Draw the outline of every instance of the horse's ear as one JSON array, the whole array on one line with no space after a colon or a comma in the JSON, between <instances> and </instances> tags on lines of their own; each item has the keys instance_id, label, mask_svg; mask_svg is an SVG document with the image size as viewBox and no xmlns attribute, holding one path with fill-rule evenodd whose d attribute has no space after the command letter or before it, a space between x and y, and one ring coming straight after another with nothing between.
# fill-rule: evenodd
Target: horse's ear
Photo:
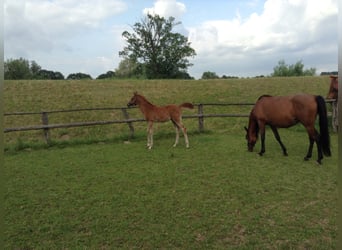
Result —
<instances>
[{"instance_id":1,"label":"horse's ear","mask_svg":"<svg viewBox=\"0 0 342 250\"><path fill-rule=\"evenodd\" d=\"M137 95L139 93L136 91L135 90L134 95Z\"/></svg>"},{"instance_id":2,"label":"horse's ear","mask_svg":"<svg viewBox=\"0 0 342 250\"><path fill-rule=\"evenodd\" d=\"M244 127L245 131L248 132L248 128L246 127Z\"/></svg>"}]
</instances>

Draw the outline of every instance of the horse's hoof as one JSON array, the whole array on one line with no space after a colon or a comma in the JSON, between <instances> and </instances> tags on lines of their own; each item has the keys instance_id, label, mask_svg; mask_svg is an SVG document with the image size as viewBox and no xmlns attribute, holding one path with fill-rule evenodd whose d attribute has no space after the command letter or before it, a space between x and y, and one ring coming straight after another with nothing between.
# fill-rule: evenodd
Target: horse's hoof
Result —
<instances>
[{"instance_id":1,"label":"horse's hoof","mask_svg":"<svg viewBox=\"0 0 342 250\"><path fill-rule=\"evenodd\" d=\"M318 165L322 165L322 164L321 160L317 160L316 162Z\"/></svg>"},{"instance_id":2,"label":"horse's hoof","mask_svg":"<svg viewBox=\"0 0 342 250\"><path fill-rule=\"evenodd\" d=\"M308 157L304 157L304 161L307 161L311 158Z\"/></svg>"},{"instance_id":3,"label":"horse's hoof","mask_svg":"<svg viewBox=\"0 0 342 250\"><path fill-rule=\"evenodd\" d=\"M261 152L257 153L260 155L258 156L263 156L263 153Z\"/></svg>"},{"instance_id":4,"label":"horse's hoof","mask_svg":"<svg viewBox=\"0 0 342 250\"><path fill-rule=\"evenodd\" d=\"M285 156L288 156L288 154L286 153L282 154Z\"/></svg>"}]
</instances>

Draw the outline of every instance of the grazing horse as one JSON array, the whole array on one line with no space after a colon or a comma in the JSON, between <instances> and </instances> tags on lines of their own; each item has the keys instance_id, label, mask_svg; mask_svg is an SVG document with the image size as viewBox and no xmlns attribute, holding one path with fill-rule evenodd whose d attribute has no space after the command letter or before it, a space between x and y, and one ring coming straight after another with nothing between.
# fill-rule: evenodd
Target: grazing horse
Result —
<instances>
[{"instance_id":1,"label":"grazing horse","mask_svg":"<svg viewBox=\"0 0 342 250\"><path fill-rule=\"evenodd\" d=\"M338 76L334 75L331 75L330 77L331 81L328 94L327 97L327 99L337 99L338 97Z\"/></svg>"},{"instance_id":2,"label":"grazing horse","mask_svg":"<svg viewBox=\"0 0 342 250\"><path fill-rule=\"evenodd\" d=\"M332 113L333 111L332 119L333 131L336 132L337 132L338 128L338 106L337 102L338 98L338 76L336 75L330 75L330 78L331 80L328 94L326 98L329 99L334 99L337 101L331 103L332 107Z\"/></svg>"},{"instance_id":3,"label":"grazing horse","mask_svg":"<svg viewBox=\"0 0 342 250\"><path fill-rule=\"evenodd\" d=\"M280 138L277 128L288 128L300 122L306 129L309 136L309 148L304 160L308 160L312 155L313 144L316 142L318 154L317 162L320 164L323 157L322 151L325 156L330 156L330 141L327 118L327 113L324 98L321 96L317 96L305 94L297 94L299 95L285 96L271 96L265 95L260 97L254 106L249 116L249 121L248 128L244 127L247 133L246 137L248 144L248 150L252 152L257 140L259 131L261 136L261 150L258 155L262 156L265 152L265 126L270 125L276 139L280 145L285 156L287 156L287 151ZM320 133L318 133L314 126L317 114L319 115L319 119Z\"/></svg>"},{"instance_id":4,"label":"grazing horse","mask_svg":"<svg viewBox=\"0 0 342 250\"><path fill-rule=\"evenodd\" d=\"M143 113L148 123L148 127L147 132L148 132L147 141L147 145L148 149L151 149L153 145L153 122L165 122L171 120L174 125L176 129L176 138L175 142L173 146L175 147L178 143L179 139L179 130L181 129L184 135L186 147L189 148L189 143L187 134L186 129L182 123L182 119L181 108L187 108L192 109L194 108L193 104L189 103L184 103L180 105L175 105L173 104L159 107L154 105L147 100L143 95L139 95L136 91L133 96L127 105L128 107L137 105L142 113Z\"/></svg>"}]
</instances>

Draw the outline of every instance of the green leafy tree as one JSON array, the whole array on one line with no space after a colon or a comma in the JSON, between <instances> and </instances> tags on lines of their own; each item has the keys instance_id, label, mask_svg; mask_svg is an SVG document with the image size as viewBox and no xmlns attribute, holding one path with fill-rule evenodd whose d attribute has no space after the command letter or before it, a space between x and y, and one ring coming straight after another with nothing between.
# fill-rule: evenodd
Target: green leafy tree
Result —
<instances>
[{"instance_id":1,"label":"green leafy tree","mask_svg":"<svg viewBox=\"0 0 342 250\"><path fill-rule=\"evenodd\" d=\"M201 79L218 79L219 77L215 72L207 71L203 73Z\"/></svg>"},{"instance_id":2,"label":"green leafy tree","mask_svg":"<svg viewBox=\"0 0 342 250\"><path fill-rule=\"evenodd\" d=\"M40 69L35 76L35 79L43 79L58 80L62 80L64 79L64 75L62 73L58 72L50 71L51 70Z\"/></svg>"},{"instance_id":3,"label":"green leafy tree","mask_svg":"<svg viewBox=\"0 0 342 250\"><path fill-rule=\"evenodd\" d=\"M71 73L73 74L69 74L67 77L68 80L75 80L88 79L92 79L92 78L89 74L81 73Z\"/></svg>"},{"instance_id":4,"label":"green leafy tree","mask_svg":"<svg viewBox=\"0 0 342 250\"><path fill-rule=\"evenodd\" d=\"M107 73L101 74L95 79L105 79L114 78L116 75L117 74L113 71L108 71L106 72Z\"/></svg>"},{"instance_id":5,"label":"green leafy tree","mask_svg":"<svg viewBox=\"0 0 342 250\"><path fill-rule=\"evenodd\" d=\"M23 58L18 58L20 59L8 59L4 64L4 79L10 79L14 80L23 79L30 79L32 78L32 74L30 68L30 62L27 60Z\"/></svg>"},{"instance_id":6,"label":"green leafy tree","mask_svg":"<svg viewBox=\"0 0 342 250\"><path fill-rule=\"evenodd\" d=\"M137 63L136 61L127 57L128 58L125 58L120 62L118 67L115 71L117 76L123 78L128 78L136 76L142 76L143 74L142 65Z\"/></svg>"},{"instance_id":7,"label":"green leafy tree","mask_svg":"<svg viewBox=\"0 0 342 250\"><path fill-rule=\"evenodd\" d=\"M316 69L314 68L312 68L304 70L304 65L301 60L292 65L287 65L284 60L280 60L278 63L278 65L274 67L273 71L274 72L270 75L279 77L299 76L314 76L316 73Z\"/></svg>"},{"instance_id":8,"label":"green leafy tree","mask_svg":"<svg viewBox=\"0 0 342 250\"><path fill-rule=\"evenodd\" d=\"M178 33L172 32L173 28L181 22L175 22L175 17L170 17L166 19L157 15L152 15L148 14L146 18L138 22L133 25L133 32L124 31L122 35L126 41L127 45L123 50L119 52L119 55L132 61L141 66L138 68L140 72L138 73L144 75L148 78L178 78L180 72L184 73L191 64L188 59L189 57L193 57L197 54L194 49L190 47L190 43L186 37Z\"/></svg>"}]
</instances>

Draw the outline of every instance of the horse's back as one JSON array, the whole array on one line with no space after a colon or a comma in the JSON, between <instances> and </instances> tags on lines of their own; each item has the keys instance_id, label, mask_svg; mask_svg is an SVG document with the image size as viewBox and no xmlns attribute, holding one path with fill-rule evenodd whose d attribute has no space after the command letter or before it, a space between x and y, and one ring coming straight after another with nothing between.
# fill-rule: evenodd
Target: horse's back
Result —
<instances>
[{"instance_id":1,"label":"horse's back","mask_svg":"<svg viewBox=\"0 0 342 250\"><path fill-rule=\"evenodd\" d=\"M310 122L313 116L315 119L317 106L315 100L315 96L311 95L303 94L297 94L299 95L283 96L264 96L260 97L254 107L253 112L256 118L268 124L278 127L289 127L299 122L304 122L310 116Z\"/></svg>"}]
</instances>

